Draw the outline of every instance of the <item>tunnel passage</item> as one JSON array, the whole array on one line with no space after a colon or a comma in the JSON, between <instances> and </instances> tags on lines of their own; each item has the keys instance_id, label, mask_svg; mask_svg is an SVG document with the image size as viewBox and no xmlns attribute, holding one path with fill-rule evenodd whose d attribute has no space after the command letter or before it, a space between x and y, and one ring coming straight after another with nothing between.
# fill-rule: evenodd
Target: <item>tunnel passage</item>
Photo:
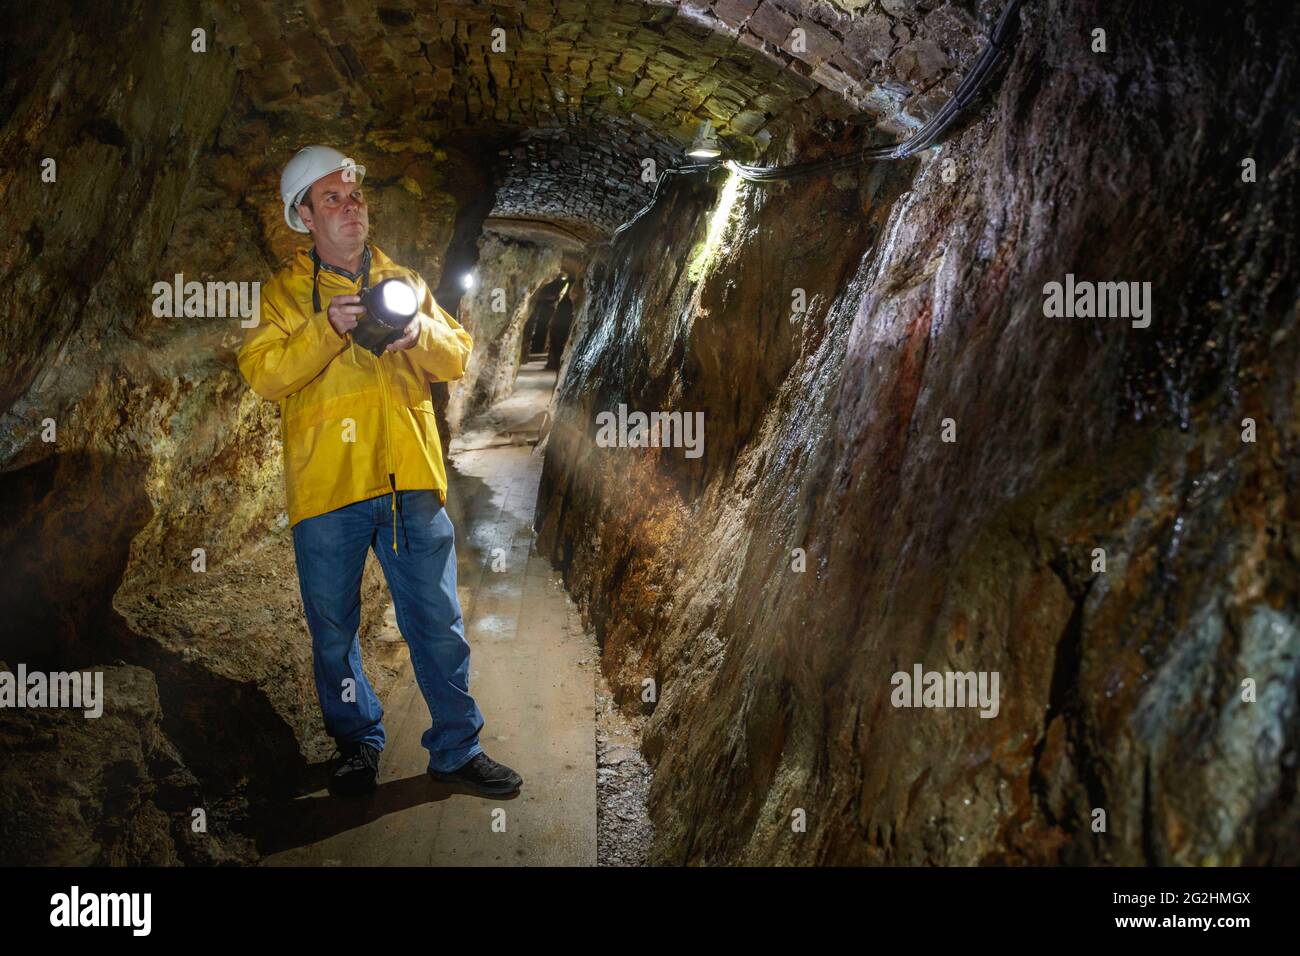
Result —
<instances>
[{"instance_id":1,"label":"tunnel passage","mask_svg":"<svg viewBox=\"0 0 1300 956\"><path fill-rule=\"evenodd\" d=\"M570 284L567 276L562 275L544 287L521 336L521 360L535 354L545 354L544 368L551 371L558 370L572 326L573 310L573 298L570 294Z\"/></svg>"},{"instance_id":2,"label":"tunnel passage","mask_svg":"<svg viewBox=\"0 0 1300 956\"><path fill-rule=\"evenodd\" d=\"M464 380L435 388L444 440L472 414L510 397L557 276L568 277L569 333L548 330L548 361L559 373L538 507L538 544L560 567L602 645L601 666L621 707L645 718L657 863L1295 862L1296 581L1294 243L1295 160L1285 152L1296 15L1145 13L1049 0L1024 8L1023 40L998 91L929 153L896 163L856 163L788 182L754 185L724 168L667 183L652 209L617 236L708 122L726 156L761 166L813 161L903 139L936 115L974 64L1004 6L994 0L690 0L679 2L152 2L80 8L65 2L14 22L3 44L0 301L0 488L16 489L0 553L41 585L7 591L23 633L0 639L0 657L110 666L132 701L110 753L71 726L62 739L82 757L86 804L49 823L20 812L31 783L0 776L4 853L87 862L250 862L257 854L240 825L265 793L266 768L303 769L324 749L285 523L278 411L248 392L233 363L242 330L232 317L158 315L149 292L160 279L262 281L303 241L285 226L276 188L283 163L303 143L326 141L366 164L374 242L421 273L476 340ZM1044 324L1035 290L1066 275L1153 282L1161 312L1148 338L1092 323ZM1001 673L1005 698L997 720L891 708L889 675L915 664ZM704 454L596 447L596 417L621 405L704 416ZM203 798L214 806L215 840L196 843L173 813ZM1100 17L1126 42L1102 59L1084 41ZM363 583L367 643L384 591L373 567ZM1244 454L1236 429L1245 417L1260 425L1264 454ZM1265 689L1252 710L1235 706L1243 675ZM1257 190L1243 191L1239 152L1259 163ZM5 747L29 747L40 736L5 723ZM1095 808L1108 809L1112 840L1090 835ZM789 839L792 807L810 811L804 839ZM41 793L60 790L59 765L42 764Z\"/></svg>"}]
</instances>

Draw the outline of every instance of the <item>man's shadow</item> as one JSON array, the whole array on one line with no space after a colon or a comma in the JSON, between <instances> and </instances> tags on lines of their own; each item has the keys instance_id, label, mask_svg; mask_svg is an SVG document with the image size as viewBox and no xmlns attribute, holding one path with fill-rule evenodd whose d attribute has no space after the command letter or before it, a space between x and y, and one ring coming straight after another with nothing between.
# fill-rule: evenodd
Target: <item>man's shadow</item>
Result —
<instances>
[{"instance_id":1,"label":"man's shadow","mask_svg":"<svg viewBox=\"0 0 1300 956\"><path fill-rule=\"evenodd\" d=\"M330 763L323 762L308 766L297 796L264 804L252 816L252 836L262 857L313 844L384 817L419 805L442 802L454 796L495 801L513 801L519 797L520 791L502 795L483 795L464 786L434 781L425 773L383 783L367 794L356 796L338 796L327 791Z\"/></svg>"}]
</instances>

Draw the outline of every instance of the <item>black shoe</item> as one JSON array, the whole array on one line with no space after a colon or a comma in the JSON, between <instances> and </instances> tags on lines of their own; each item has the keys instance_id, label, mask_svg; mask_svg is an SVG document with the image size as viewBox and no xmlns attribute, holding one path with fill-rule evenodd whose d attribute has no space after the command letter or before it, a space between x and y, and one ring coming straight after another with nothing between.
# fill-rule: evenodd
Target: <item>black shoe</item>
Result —
<instances>
[{"instance_id":1,"label":"black shoe","mask_svg":"<svg viewBox=\"0 0 1300 956\"><path fill-rule=\"evenodd\" d=\"M519 789L522 784L522 777L512 769L493 760L484 753L479 753L455 772L439 772L429 769L427 771L431 778L439 782L459 784L484 795L502 795L511 793Z\"/></svg>"},{"instance_id":2,"label":"black shoe","mask_svg":"<svg viewBox=\"0 0 1300 956\"><path fill-rule=\"evenodd\" d=\"M375 789L380 751L371 745L363 742L358 744L340 745L329 782L329 788L332 793L341 796L353 796L363 794Z\"/></svg>"}]
</instances>

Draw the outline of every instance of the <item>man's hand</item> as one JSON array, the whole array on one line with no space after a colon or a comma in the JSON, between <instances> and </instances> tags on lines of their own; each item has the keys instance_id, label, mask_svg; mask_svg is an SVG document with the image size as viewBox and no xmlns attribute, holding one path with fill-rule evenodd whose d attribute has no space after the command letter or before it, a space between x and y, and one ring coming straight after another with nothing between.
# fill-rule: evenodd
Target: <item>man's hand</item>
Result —
<instances>
[{"instance_id":1,"label":"man's hand","mask_svg":"<svg viewBox=\"0 0 1300 956\"><path fill-rule=\"evenodd\" d=\"M346 294L333 297L329 304L327 312L328 320L336 332L342 337L357 326L360 315L364 314L366 310L360 304L360 295Z\"/></svg>"},{"instance_id":2,"label":"man's hand","mask_svg":"<svg viewBox=\"0 0 1300 956\"><path fill-rule=\"evenodd\" d=\"M417 341L421 327L422 317L418 313L404 331L402 337L389 344L385 350L390 352L403 350L411 348Z\"/></svg>"}]
</instances>

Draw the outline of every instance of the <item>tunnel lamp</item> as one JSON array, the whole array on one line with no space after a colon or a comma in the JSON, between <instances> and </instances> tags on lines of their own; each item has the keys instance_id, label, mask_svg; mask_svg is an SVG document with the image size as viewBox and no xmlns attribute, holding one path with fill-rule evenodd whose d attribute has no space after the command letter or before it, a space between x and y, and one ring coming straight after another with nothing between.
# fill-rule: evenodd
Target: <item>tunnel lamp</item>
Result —
<instances>
[{"instance_id":1,"label":"tunnel lamp","mask_svg":"<svg viewBox=\"0 0 1300 956\"><path fill-rule=\"evenodd\" d=\"M400 338L418 312L418 299L413 287L401 278L387 278L363 294L360 304L367 310L352 332L354 341L377 356L381 355L388 344Z\"/></svg>"},{"instance_id":2,"label":"tunnel lamp","mask_svg":"<svg viewBox=\"0 0 1300 956\"><path fill-rule=\"evenodd\" d=\"M712 129L710 121L705 119L698 128L691 146L686 153L689 157L704 159L716 158L721 155L721 149L719 141Z\"/></svg>"},{"instance_id":3,"label":"tunnel lamp","mask_svg":"<svg viewBox=\"0 0 1300 956\"><path fill-rule=\"evenodd\" d=\"M467 272L462 276L461 281L463 288L467 290L473 289L476 283L476 279L473 272Z\"/></svg>"}]
</instances>

